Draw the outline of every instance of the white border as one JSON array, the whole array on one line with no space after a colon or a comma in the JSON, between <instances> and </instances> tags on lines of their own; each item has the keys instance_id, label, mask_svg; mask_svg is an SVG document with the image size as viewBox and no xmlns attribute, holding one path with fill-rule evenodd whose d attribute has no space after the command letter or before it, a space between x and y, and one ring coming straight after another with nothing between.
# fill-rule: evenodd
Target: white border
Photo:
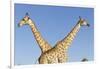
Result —
<instances>
[{"instance_id":1,"label":"white border","mask_svg":"<svg viewBox=\"0 0 100 69\"><path fill-rule=\"evenodd\" d=\"M10 45L11 43L10 48L11 50L10 51L11 55L10 53L10 68L14 69L12 68L14 68L14 2L12 0L10 3L11 10L10 8L11 12L10 11L11 16L11 29L10 27L11 33L11 38L10 36L11 40Z\"/></svg>"},{"instance_id":2,"label":"white border","mask_svg":"<svg viewBox=\"0 0 100 69\"><path fill-rule=\"evenodd\" d=\"M74 0L76 1L70 0L61 0L63 1L57 0L16 0L12 1L15 3L19 3L32 4L36 4L47 5L51 5L64 6L68 6L81 7L94 7L95 6L95 2L90 0L84 1L80 0L82 1L78 0Z\"/></svg>"},{"instance_id":3,"label":"white border","mask_svg":"<svg viewBox=\"0 0 100 69\"><path fill-rule=\"evenodd\" d=\"M93 62L79 63L80 62L75 63L77 62L73 63L59 64L55 65L57 64L53 64L47 65L48 64L42 65L28 65L14 66L14 3L18 3L31 4L35 4L39 5L37 4L44 5L51 5L62 6L66 6L81 7L88 7L95 8L94 2L89 3L91 2L90 1L84 2L86 1L78 1L80 0L75 1L69 0L71 1L61 0L63 1L54 0L56 1L50 0L52 1L48 0L43 0L45 1L40 0L36 1L37 0L29 0L31 1L27 0L15 0L11 2L11 46L10 47L11 49L10 54L11 52L10 63L11 61L10 65L11 69L34 69L32 68L40 69L38 68L48 69L49 66L49 69L54 68L52 69L59 68L59 69L63 67L65 68L69 68L67 69L72 68L74 68L76 65L77 68L81 68L78 66L83 66L81 67L86 66L86 67L89 66L93 65Z\"/></svg>"}]
</instances>

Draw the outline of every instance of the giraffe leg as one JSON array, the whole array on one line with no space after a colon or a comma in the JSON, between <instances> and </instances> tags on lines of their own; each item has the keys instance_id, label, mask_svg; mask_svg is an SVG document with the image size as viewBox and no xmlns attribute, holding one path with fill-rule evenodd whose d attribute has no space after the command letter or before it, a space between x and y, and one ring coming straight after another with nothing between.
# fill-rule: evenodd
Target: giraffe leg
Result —
<instances>
[{"instance_id":1,"label":"giraffe leg","mask_svg":"<svg viewBox=\"0 0 100 69\"><path fill-rule=\"evenodd\" d=\"M39 64L48 64L48 62L46 58L42 59L40 59Z\"/></svg>"},{"instance_id":2,"label":"giraffe leg","mask_svg":"<svg viewBox=\"0 0 100 69\"><path fill-rule=\"evenodd\" d=\"M53 57L53 59L48 60L48 64L53 64L58 63L58 58L57 57Z\"/></svg>"},{"instance_id":3,"label":"giraffe leg","mask_svg":"<svg viewBox=\"0 0 100 69\"><path fill-rule=\"evenodd\" d=\"M67 62L66 58L58 58L58 63L63 63Z\"/></svg>"},{"instance_id":4,"label":"giraffe leg","mask_svg":"<svg viewBox=\"0 0 100 69\"><path fill-rule=\"evenodd\" d=\"M42 54L39 59L39 64L48 64L48 61L47 56L49 55L43 54Z\"/></svg>"},{"instance_id":5,"label":"giraffe leg","mask_svg":"<svg viewBox=\"0 0 100 69\"><path fill-rule=\"evenodd\" d=\"M62 55L62 56L58 58L58 63L63 63L67 62L67 56L66 55Z\"/></svg>"},{"instance_id":6,"label":"giraffe leg","mask_svg":"<svg viewBox=\"0 0 100 69\"><path fill-rule=\"evenodd\" d=\"M49 59L45 58L40 60L40 64L51 64L58 63L58 59L57 58Z\"/></svg>"}]
</instances>

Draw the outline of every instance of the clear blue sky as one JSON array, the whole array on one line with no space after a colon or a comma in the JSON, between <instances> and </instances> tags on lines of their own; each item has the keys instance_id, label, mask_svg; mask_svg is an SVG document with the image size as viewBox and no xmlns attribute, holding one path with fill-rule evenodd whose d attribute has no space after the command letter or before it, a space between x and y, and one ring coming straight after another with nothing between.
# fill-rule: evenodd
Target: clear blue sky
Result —
<instances>
[{"instance_id":1,"label":"clear blue sky","mask_svg":"<svg viewBox=\"0 0 100 69\"><path fill-rule=\"evenodd\" d=\"M41 5L37 5L19 4L15 4L15 23L15 62L16 66L18 64L26 65L27 64L32 64L36 63L36 62L39 57L41 53L41 51L38 45L35 40L31 30L29 26L27 25L19 28L18 25L18 24L23 17L24 17L26 12L28 12L30 16L31 19L34 20L36 25L38 29L41 33L44 38L53 46L57 43L56 42L64 38L71 30L76 24L79 19L79 15L80 16L85 19L89 21L88 22L90 25L90 27L82 27L78 33L76 37L72 43L70 48L69 49L68 53L69 57L68 62L79 62L84 58L86 58L91 61L94 59L94 9L92 8L88 8L72 7L54 6Z\"/></svg>"}]
</instances>

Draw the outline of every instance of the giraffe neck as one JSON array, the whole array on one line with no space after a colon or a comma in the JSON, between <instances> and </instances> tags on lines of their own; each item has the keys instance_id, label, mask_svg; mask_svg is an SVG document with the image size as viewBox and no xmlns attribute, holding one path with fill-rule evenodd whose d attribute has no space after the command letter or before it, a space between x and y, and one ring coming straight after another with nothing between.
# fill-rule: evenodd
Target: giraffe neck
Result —
<instances>
[{"instance_id":1,"label":"giraffe neck","mask_svg":"<svg viewBox=\"0 0 100 69\"><path fill-rule=\"evenodd\" d=\"M57 44L58 48L62 49L61 48L64 50L68 49L68 48L71 44L75 37L81 26L80 27L80 23L77 23L76 25L71 31L64 39L57 43L59 44L58 45Z\"/></svg>"},{"instance_id":2,"label":"giraffe neck","mask_svg":"<svg viewBox=\"0 0 100 69\"><path fill-rule=\"evenodd\" d=\"M31 19L29 22L29 25L36 40L42 52L43 53L50 49L51 49L50 43L49 45L48 42L44 40L40 33L36 27L33 21Z\"/></svg>"}]
</instances>

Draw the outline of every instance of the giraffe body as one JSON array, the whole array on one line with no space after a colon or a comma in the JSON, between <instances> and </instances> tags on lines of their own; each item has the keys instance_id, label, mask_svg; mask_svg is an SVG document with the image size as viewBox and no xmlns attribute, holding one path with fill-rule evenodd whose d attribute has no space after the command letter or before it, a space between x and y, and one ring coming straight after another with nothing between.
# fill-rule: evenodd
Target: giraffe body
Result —
<instances>
[{"instance_id":1,"label":"giraffe body","mask_svg":"<svg viewBox=\"0 0 100 69\"><path fill-rule=\"evenodd\" d=\"M51 49L41 55L39 59L39 63L42 64L46 64L59 63L63 63L67 62L68 58L68 55L66 51L68 51L68 49L71 44L77 33L81 27L82 26L89 26L89 25L85 20L80 18L80 19L76 25L71 31L65 38L58 42L57 43L54 47L54 48Z\"/></svg>"},{"instance_id":2,"label":"giraffe body","mask_svg":"<svg viewBox=\"0 0 100 69\"><path fill-rule=\"evenodd\" d=\"M66 50L65 50L61 48L59 48L55 47L51 49L41 55L39 59L39 63L42 64L48 64L59 63L63 63L67 61L67 59Z\"/></svg>"}]
</instances>

